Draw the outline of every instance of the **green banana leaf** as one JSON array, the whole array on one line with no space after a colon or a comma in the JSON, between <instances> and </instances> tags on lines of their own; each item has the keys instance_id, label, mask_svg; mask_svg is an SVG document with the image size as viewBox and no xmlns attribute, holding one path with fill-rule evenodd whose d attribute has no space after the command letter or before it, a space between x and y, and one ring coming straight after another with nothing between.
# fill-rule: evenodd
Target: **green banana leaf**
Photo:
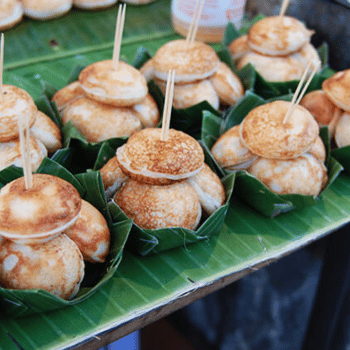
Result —
<instances>
[{"instance_id":1,"label":"green banana leaf","mask_svg":"<svg viewBox=\"0 0 350 350\"><path fill-rule=\"evenodd\" d=\"M328 181L326 186L318 197L293 194L278 195L270 190L259 180L246 171L238 171L236 176L234 194L258 212L269 217L274 217L278 215L292 210L314 205L322 194L328 188L343 169L340 163L335 159L330 157L330 146L328 128L321 128L320 135L325 145L327 157L326 164L328 175ZM209 112L204 113L203 117L202 140L210 150L217 139L226 131L232 127L241 123L245 116L254 108L268 102L259 96L249 92L241 100L226 113L224 119L220 119ZM229 173L227 170L221 169L220 173ZM216 167L220 168L213 158Z\"/></svg>"},{"instance_id":2,"label":"green banana leaf","mask_svg":"<svg viewBox=\"0 0 350 350\"><path fill-rule=\"evenodd\" d=\"M350 146L343 146L345 147L336 148L332 149L331 154L333 158L334 158L343 166L345 171L349 173L350 173Z\"/></svg>"},{"instance_id":3,"label":"green banana leaf","mask_svg":"<svg viewBox=\"0 0 350 350\"><path fill-rule=\"evenodd\" d=\"M96 207L104 216L107 220L111 235L111 249L105 263L99 264L85 263L85 275L78 293L72 300L65 300L54 295L46 291L38 289L28 290L16 290L0 288L0 305L3 315L14 318L37 313L54 310L76 304L90 297L106 283L113 275L116 271L122 259L123 252L131 227L131 220L127 219L119 221L113 221L111 216L108 210L100 173L92 171L75 176L59 164L46 157L36 172L54 175L60 177L69 182L78 190L82 198L86 200ZM22 176L22 169L13 167L5 168L1 173L2 185L6 184L7 180L11 181L16 177Z\"/></svg>"}]
</instances>

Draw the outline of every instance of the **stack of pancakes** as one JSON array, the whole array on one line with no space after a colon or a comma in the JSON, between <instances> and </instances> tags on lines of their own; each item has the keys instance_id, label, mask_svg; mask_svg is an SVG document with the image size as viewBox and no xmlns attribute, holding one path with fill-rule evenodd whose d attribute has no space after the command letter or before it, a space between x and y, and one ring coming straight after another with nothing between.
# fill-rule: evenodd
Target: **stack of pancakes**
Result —
<instances>
[{"instance_id":1,"label":"stack of pancakes","mask_svg":"<svg viewBox=\"0 0 350 350\"><path fill-rule=\"evenodd\" d=\"M350 69L338 72L323 82L321 90L312 91L304 96L300 103L310 111L320 126L329 126L330 136L334 138L335 145L338 147L342 147L350 145Z\"/></svg>"},{"instance_id":2,"label":"stack of pancakes","mask_svg":"<svg viewBox=\"0 0 350 350\"><path fill-rule=\"evenodd\" d=\"M153 98L148 92L147 82L141 73L130 65L122 61L118 63L117 69L114 68L112 60L105 60L91 64L81 71L79 79L60 90L53 96L52 101L56 103L64 124L71 122L89 142L99 142L116 137L128 137L135 132L148 127L154 127L158 124L160 117L157 105Z\"/></svg>"},{"instance_id":3,"label":"stack of pancakes","mask_svg":"<svg viewBox=\"0 0 350 350\"><path fill-rule=\"evenodd\" d=\"M140 228L149 229L156 229L170 227L180 227L195 230L199 224L202 217L202 209L205 215L210 215L225 202L225 191L220 179L204 162L204 153L198 142L190 136L180 131L170 129L167 141L161 139L161 128L148 128L133 134L123 146L117 149L116 154L101 170L102 179L107 193L112 196L114 201Z\"/></svg>"},{"instance_id":4,"label":"stack of pancakes","mask_svg":"<svg viewBox=\"0 0 350 350\"><path fill-rule=\"evenodd\" d=\"M288 120L284 120L292 102L280 101L275 101L255 108L249 112L240 125L233 127L220 136L211 149L212 154L220 166L228 170L246 170L260 180L272 191L278 194L297 194L317 196L321 192L327 181L327 170L324 164L326 157L325 147L319 135L319 126L309 111L301 106L296 106Z\"/></svg>"},{"instance_id":5,"label":"stack of pancakes","mask_svg":"<svg viewBox=\"0 0 350 350\"><path fill-rule=\"evenodd\" d=\"M238 69L241 69L249 63L253 65L258 73L268 81L274 82L281 81L297 80L300 79L308 63L311 61L317 66L320 60L317 51L310 42L313 31L307 29L303 23L292 17L284 16L271 16L260 20L253 25L249 30L248 34L242 36L235 40L229 45L229 49Z\"/></svg>"},{"instance_id":6,"label":"stack of pancakes","mask_svg":"<svg viewBox=\"0 0 350 350\"><path fill-rule=\"evenodd\" d=\"M13 165L21 167L23 163L20 149L18 119L23 118L23 124L26 125L26 118L30 129L30 148L31 168L35 172L45 157L62 147L61 140L61 132L55 123L46 115L38 110L31 96L25 91L15 86L3 84L3 88L2 101L0 105L0 171L8 166Z\"/></svg>"},{"instance_id":7,"label":"stack of pancakes","mask_svg":"<svg viewBox=\"0 0 350 350\"><path fill-rule=\"evenodd\" d=\"M153 58L148 61L141 69L147 80L154 79L157 84L165 94L166 86L167 72L171 69L175 70L176 74L174 91L173 106L178 109L187 108L203 101L207 101L217 110L220 104L224 106L230 106L236 103L239 98L243 96L244 92L243 86L240 80L227 65L219 60L219 58L213 48L203 42L195 41L192 43L188 43L183 39L171 41L159 48Z\"/></svg>"},{"instance_id":8,"label":"stack of pancakes","mask_svg":"<svg viewBox=\"0 0 350 350\"><path fill-rule=\"evenodd\" d=\"M78 291L84 275L85 261L96 262L104 262L109 251L110 241L110 235L106 220L98 210L82 199L76 189L68 182L55 176L43 174L33 174L33 187L27 189L23 177L10 182L0 190L0 286L12 289L42 289L52 293L64 299L72 299Z\"/></svg>"}]
</instances>

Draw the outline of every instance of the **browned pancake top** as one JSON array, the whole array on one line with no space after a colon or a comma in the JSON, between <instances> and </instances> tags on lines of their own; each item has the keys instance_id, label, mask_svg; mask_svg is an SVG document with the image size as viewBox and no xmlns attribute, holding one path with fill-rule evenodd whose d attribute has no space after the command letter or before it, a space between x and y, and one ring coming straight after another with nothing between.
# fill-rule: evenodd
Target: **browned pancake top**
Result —
<instances>
[{"instance_id":1,"label":"browned pancake top","mask_svg":"<svg viewBox=\"0 0 350 350\"><path fill-rule=\"evenodd\" d=\"M327 95L336 106L350 113L350 69L346 70L342 71L336 73L331 77L324 81L322 85L322 89L324 90Z\"/></svg>"},{"instance_id":2,"label":"browned pancake top","mask_svg":"<svg viewBox=\"0 0 350 350\"><path fill-rule=\"evenodd\" d=\"M307 109L301 106L296 106L295 110L286 123L282 123L291 103L286 101L275 101L255 108L246 116L241 124L240 131L241 140L253 153L266 158L273 158L282 159L295 158L309 150L319 134L319 128L317 123L311 114Z\"/></svg>"},{"instance_id":3,"label":"browned pancake top","mask_svg":"<svg viewBox=\"0 0 350 350\"><path fill-rule=\"evenodd\" d=\"M76 188L66 181L55 176L44 174L33 174L33 187L26 191L24 177L19 178L9 183L2 188L0 192L0 230L11 235L22 236L36 234L41 234L59 229L77 217L80 211L81 205L81 198Z\"/></svg>"},{"instance_id":4,"label":"browned pancake top","mask_svg":"<svg viewBox=\"0 0 350 350\"><path fill-rule=\"evenodd\" d=\"M298 50L309 41L313 32L307 29L302 22L292 17L286 16L271 16L260 20L251 27L248 33L248 43L252 49L266 55L286 55Z\"/></svg>"},{"instance_id":5,"label":"browned pancake top","mask_svg":"<svg viewBox=\"0 0 350 350\"><path fill-rule=\"evenodd\" d=\"M124 171L123 167L127 166L129 171L133 173L148 175L152 177L152 173L171 175L183 175L200 169L204 163L204 154L202 148L196 140L183 132L172 129L169 130L169 136L167 141L161 141L161 128L146 128L132 135L126 143L122 153L123 157L122 166L122 170ZM117 150L118 161L121 163L120 153Z\"/></svg>"},{"instance_id":6,"label":"browned pancake top","mask_svg":"<svg viewBox=\"0 0 350 350\"><path fill-rule=\"evenodd\" d=\"M216 70L220 61L214 49L204 43L195 41L193 44L186 45L186 39L177 40L171 41L164 45L158 50L153 58L154 74L157 78L166 81L169 69L173 69L176 71L175 82L189 82L205 78L213 74Z\"/></svg>"}]
</instances>

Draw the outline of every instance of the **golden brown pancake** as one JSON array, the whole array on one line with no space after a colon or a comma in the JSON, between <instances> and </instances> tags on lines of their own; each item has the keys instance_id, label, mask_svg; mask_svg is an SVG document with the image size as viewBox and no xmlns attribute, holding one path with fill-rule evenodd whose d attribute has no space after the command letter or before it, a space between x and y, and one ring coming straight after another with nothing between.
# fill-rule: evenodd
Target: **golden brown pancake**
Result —
<instances>
[{"instance_id":1,"label":"golden brown pancake","mask_svg":"<svg viewBox=\"0 0 350 350\"><path fill-rule=\"evenodd\" d=\"M95 207L85 200L82 200L82 206L77 220L74 225L73 225L63 232L76 243L83 256L84 260L94 263L104 263L109 252L110 244L110 232L105 218Z\"/></svg>"},{"instance_id":2,"label":"golden brown pancake","mask_svg":"<svg viewBox=\"0 0 350 350\"><path fill-rule=\"evenodd\" d=\"M231 42L228 48L234 61L236 61L241 58L247 53L252 51L252 50L248 44L248 39L247 35L243 35Z\"/></svg>"},{"instance_id":3,"label":"golden brown pancake","mask_svg":"<svg viewBox=\"0 0 350 350\"><path fill-rule=\"evenodd\" d=\"M42 142L48 151L49 153L53 153L62 147L62 136L59 127L54 123L52 119L42 112L38 111L35 122L30 130L32 136Z\"/></svg>"},{"instance_id":4,"label":"golden brown pancake","mask_svg":"<svg viewBox=\"0 0 350 350\"><path fill-rule=\"evenodd\" d=\"M335 132L334 136L335 142L338 147L344 147L350 145L350 114L345 112L340 116L340 117L338 122L335 128Z\"/></svg>"},{"instance_id":5,"label":"golden brown pancake","mask_svg":"<svg viewBox=\"0 0 350 350\"><path fill-rule=\"evenodd\" d=\"M73 0L73 5L78 8L86 10L92 10L101 8L105 8L117 3L117 0Z\"/></svg>"},{"instance_id":6,"label":"golden brown pancake","mask_svg":"<svg viewBox=\"0 0 350 350\"><path fill-rule=\"evenodd\" d=\"M322 85L322 88L327 95L330 100L339 108L345 111L350 112L350 69L345 70L336 73L331 77L325 80Z\"/></svg>"},{"instance_id":7,"label":"golden brown pancake","mask_svg":"<svg viewBox=\"0 0 350 350\"><path fill-rule=\"evenodd\" d=\"M301 78L304 70L304 66L302 62L290 56L277 57L262 55L258 53L254 52L250 52L243 56L237 63L237 68L241 69L248 64L252 64L258 73L264 78L268 81L274 82L294 80L297 80Z\"/></svg>"},{"instance_id":8,"label":"golden brown pancake","mask_svg":"<svg viewBox=\"0 0 350 350\"><path fill-rule=\"evenodd\" d=\"M4 142L9 141L18 137L19 133L18 124L18 118L20 115L23 119L28 118L30 128L33 125L36 117L37 112L37 108L31 96L24 90L15 86L3 84L3 92L2 101L0 104L0 142Z\"/></svg>"},{"instance_id":9,"label":"golden brown pancake","mask_svg":"<svg viewBox=\"0 0 350 350\"><path fill-rule=\"evenodd\" d=\"M39 20L46 20L62 16L70 10L72 6L72 0L49 0L51 1L45 0L22 0L22 4L24 12L24 14L28 17Z\"/></svg>"},{"instance_id":10,"label":"golden brown pancake","mask_svg":"<svg viewBox=\"0 0 350 350\"><path fill-rule=\"evenodd\" d=\"M139 183L130 179L124 185L115 195L114 200L118 205L126 214L126 215L134 220L135 224L144 229L156 229L170 227L180 227L195 230L201 218L201 207L196 193L191 186L185 181L179 182L165 186L159 186Z\"/></svg>"},{"instance_id":11,"label":"golden brown pancake","mask_svg":"<svg viewBox=\"0 0 350 350\"><path fill-rule=\"evenodd\" d=\"M248 168L251 164L257 157L256 155L252 153L249 149L242 144L240 140L239 131L240 126L236 125L228 130L220 136L213 146L211 150L212 155L221 167L228 170L244 170Z\"/></svg>"},{"instance_id":12,"label":"golden brown pancake","mask_svg":"<svg viewBox=\"0 0 350 350\"><path fill-rule=\"evenodd\" d=\"M21 2L17 0L2 0L0 3L0 30L3 31L9 29L13 27L21 21L23 17L23 10Z\"/></svg>"},{"instance_id":13,"label":"golden brown pancake","mask_svg":"<svg viewBox=\"0 0 350 350\"><path fill-rule=\"evenodd\" d=\"M290 54L299 50L304 45L309 42L311 37L314 32L306 28L304 24L295 18L287 16L270 16L260 20L251 26L248 33L248 44L253 50L260 53L260 54L274 56L282 56Z\"/></svg>"},{"instance_id":14,"label":"golden brown pancake","mask_svg":"<svg viewBox=\"0 0 350 350\"><path fill-rule=\"evenodd\" d=\"M159 128L146 128L132 135L128 140L126 144L117 149L117 156L120 167L125 174L136 181L152 184L165 185L181 180L185 179L196 174L203 167L204 161L204 154L200 145L195 139L181 131L169 129L169 136L167 141L162 141L161 136L162 130Z\"/></svg>"},{"instance_id":15,"label":"golden brown pancake","mask_svg":"<svg viewBox=\"0 0 350 350\"><path fill-rule=\"evenodd\" d=\"M151 94L148 93L146 97L143 101L139 103L134 105L132 108L138 113L138 117L142 123L143 127L156 127L160 120L160 115L157 104Z\"/></svg>"},{"instance_id":16,"label":"golden brown pancake","mask_svg":"<svg viewBox=\"0 0 350 350\"><path fill-rule=\"evenodd\" d=\"M137 112L131 108L116 107L98 102L86 97L80 97L70 104L70 106L65 109L62 116L62 120L64 124L71 122L82 134L86 138L88 142L100 142L111 138L129 136L142 128L142 125Z\"/></svg>"},{"instance_id":17,"label":"golden brown pancake","mask_svg":"<svg viewBox=\"0 0 350 350\"><path fill-rule=\"evenodd\" d=\"M119 165L118 161L117 156L113 156L100 170L103 184L106 192L106 196L109 197L117 191L128 178L122 171Z\"/></svg>"},{"instance_id":18,"label":"golden brown pancake","mask_svg":"<svg viewBox=\"0 0 350 350\"><path fill-rule=\"evenodd\" d=\"M84 90L81 87L79 81L74 81L76 82L71 83L68 85L57 91L52 98L51 101L55 103L59 112L61 112L68 106L78 98L83 97L85 94Z\"/></svg>"},{"instance_id":19,"label":"golden brown pancake","mask_svg":"<svg viewBox=\"0 0 350 350\"><path fill-rule=\"evenodd\" d=\"M31 244L45 241L60 233L72 225L77 220L81 207L81 198L75 187L66 181L55 176L44 174L33 174L33 187L27 190L25 186L24 176L9 183L2 188L0 192L0 235L19 243L29 243Z\"/></svg>"},{"instance_id":20,"label":"golden brown pancake","mask_svg":"<svg viewBox=\"0 0 350 350\"><path fill-rule=\"evenodd\" d=\"M218 96L221 103L229 106L233 105L243 96L244 92L244 88L242 83L238 76L224 63L220 62L218 70L212 75L209 79L215 90Z\"/></svg>"},{"instance_id":21,"label":"golden brown pancake","mask_svg":"<svg viewBox=\"0 0 350 350\"><path fill-rule=\"evenodd\" d=\"M240 141L253 153L266 158L271 158L284 159L295 158L308 151L315 141L319 133L319 128L317 123L309 111L305 108L298 105L286 123L283 122L291 103L286 101L275 101L257 107L250 111L241 123L240 130Z\"/></svg>"},{"instance_id":22,"label":"golden brown pancake","mask_svg":"<svg viewBox=\"0 0 350 350\"><path fill-rule=\"evenodd\" d=\"M187 108L204 101L208 101L215 109L219 109L219 97L212 84L208 79L204 79L192 83L182 84L174 84L173 106L174 108L181 109ZM166 87L166 82L155 78L155 81L162 91L165 95Z\"/></svg>"},{"instance_id":23,"label":"golden brown pancake","mask_svg":"<svg viewBox=\"0 0 350 350\"><path fill-rule=\"evenodd\" d=\"M7 142L0 143L0 170L12 165L19 167L23 167L23 163L20 142L18 138L11 141ZM38 168L43 160L48 154L47 150L43 143L39 140L32 137L30 139L30 159L31 169L34 173Z\"/></svg>"},{"instance_id":24,"label":"golden brown pancake","mask_svg":"<svg viewBox=\"0 0 350 350\"><path fill-rule=\"evenodd\" d=\"M312 146L309 150L308 153L312 154L314 157L323 163L325 162L326 158L326 150L323 142L320 136L319 135L316 139L316 140Z\"/></svg>"},{"instance_id":25,"label":"golden brown pancake","mask_svg":"<svg viewBox=\"0 0 350 350\"><path fill-rule=\"evenodd\" d=\"M204 79L212 75L217 70L220 61L214 49L210 46L202 42L196 41L191 44L186 45L186 40L182 39L171 41L159 48L153 58L154 76L161 80L166 81L169 69L174 69L176 72L175 83L186 83Z\"/></svg>"},{"instance_id":26,"label":"golden brown pancake","mask_svg":"<svg viewBox=\"0 0 350 350\"><path fill-rule=\"evenodd\" d=\"M32 245L25 245L16 243L6 240L0 246L0 285L9 289L40 289L45 290L63 299L70 299L74 297L78 291L82 280L84 276L84 263L82 255L76 244L65 235L63 234L44 243Z\"/></svg>"},{"instance_id":27,"label":"golden brown pancake","mask_svg":"<svg viewBox=\"0 0 350 350\"><path fill-rule=\"evenodd\" d=\"M337 122L341 114L341 110L332 103L327 96L323 90L315 90L308 93L304 96L300 102L300 105L308 109L315 119L320 127L324 126L328 126L331 137L334 133L334 129Z\"/></svg>"},{"instance_id":28,"label":"golden brown pancake","mask_svg":"<svg viewBox=\"0 0 350 350\"><path fill-rule=\"evenodd\" d=\"M120 107L132 106L143 101L148 92L147 82L143 75L136 69L130 65L122 61L119 61L117 69L114 69L112 60L105 60L103 61L95 62L82 70L79 76L79 80L82 88L88 96L94 100Z\"/></svg>"},{"instance_id":29,"label":"golden brown pancake","mask_svg":"<svg viewBox=\"0 0 350 350\"><path fill-rule=\"evenodd\" d=\"M260 158L255 161L248 171L255 176L261 181L272 191L278 194L297 194L318 196L327 181L327 170L323 164L310 154L306 154L293 159L283 160Z\"/></svg>"},{"instance_id":30,"label":"golden brown pancake","mask_svg":"<svg viewBox=\"0 0 350 350\"><path fill-rule=\"evenodd\" d=\"M199 173L187 179L187 181L192 187L196 192L199 200L203 209L209 216L220 207L224 204L226 197L225 193L225 189L220 179L211 169L206 163Z\"/></svg>"}]
</instances>

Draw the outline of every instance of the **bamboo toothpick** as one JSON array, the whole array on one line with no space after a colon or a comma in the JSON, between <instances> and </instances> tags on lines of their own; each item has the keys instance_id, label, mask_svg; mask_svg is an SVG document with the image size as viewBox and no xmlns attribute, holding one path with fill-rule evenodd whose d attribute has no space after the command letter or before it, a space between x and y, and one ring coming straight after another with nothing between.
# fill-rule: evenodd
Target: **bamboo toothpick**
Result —
<instances>
[{"instance_id":1,"label":"bamboo toothpick","mask_svg":"<svg viewBox=\"0 0 350 350\"><path fill-rule=\"evenodd\" d=\"M164 106L162 122L162 126L161 139L163 141L167 141L168 139L168 135L170 123L171 114L173 99L174 88L175 70L170 69L168 73L166 89Z\"/></svg>"},{"instance_id":2,"label":"bamboo toothpick","mask_svg":"<svg viewBox=\"0 0 350 350\"><path fill-rule=\"evenodd\" d=\"M288 120L292 114L297 105L299 104L306 91L314 76L318 68L320 63L318 62L316 63L312 61L310 61L307 66L295 92L292 99L291 104L287 112L283 121L283 124L287 123ZM301 89L306 78L310 68L313 63L314 67L308 79L303 88L302 92L299 95L299 92Z\"/></svg>"},{"instance_id":3,"label":"bamboo toothpick","mask_svg":"<svg viewBox=\"0 0 350 350\"><path fill-rule=\"evenodd\" d=\"M186 40L186 44L192 44L194 41L196 37L197 32L199 23L203 9L205 1L206 0L196 0L195 8L189 30L187 34Z\"/></svg>"},{"instance_id":4,"label":"bamboo toothpick","mask_svg":"<svg viewBox=\"0 0 350 350\"><path fill-rule=\"evenodd\" d=\"M23 121L23 117L21 114L18 119L19 132L20 144L22 160L22 164L24 175L25 184L26 190L30 189L33 185L33 179L31 166L30 151L30 134L29 123L27 115L25 115L25 121Z\"/></svg>"},{"instance_id":5,"label":"bamboo toothpick","mask_svg":"<svg viewBox=\"0 0 350 350\"><path fill-rule=\"evenodd\" d=\"M1 33L1 38L0 55L0 100L2 103L3 95L3 69L4 51L4 35L5 34Z\"/></svg>"},{"instance_id":6,"label":"bamboo toothpick","mask_svg":"<svg viewBox=\"0 0 350 350\"><path fill-rule=\"evenodd\" d=\"M117 19L114 44L113 57L113 66L115 70L118 68L119 59L120 51L121 44L125 19L126 5L125 2L122 6L120 3L117 18Z\"/></svg>"},{"instance_id":7,"label":"bamboo toothpick","mask_svg":"<svg viewBox=\"0 0 350 350\"><path fill-rule=\"evenodd\" d=\"M284 16L289 3L289 0L283 0L281 8L279 15L280 17Z\"/></svg>"}]
</instances>

